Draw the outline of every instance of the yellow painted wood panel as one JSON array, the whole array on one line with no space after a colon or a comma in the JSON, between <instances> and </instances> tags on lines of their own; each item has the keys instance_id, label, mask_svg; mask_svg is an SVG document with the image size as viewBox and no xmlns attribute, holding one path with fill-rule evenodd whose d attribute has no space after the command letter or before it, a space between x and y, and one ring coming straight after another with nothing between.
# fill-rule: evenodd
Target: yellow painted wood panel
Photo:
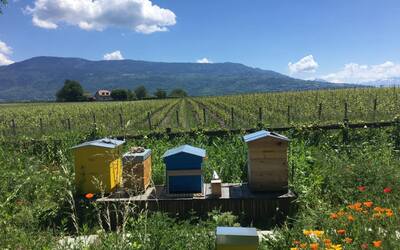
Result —
<instances>
[{"instance_id":1,"label":"yellow painted wood panel","mask_svg":"<svg viewBox=\"0 0 400 250\"><path fill-rule=\"evenodd\" d=\"M121 180L121 168L122 166L120 156L120 149L113 149L90 146L85 147L74 149L75 163L75 179L77 192L81 194L90 193L99 193L102 189L107 193L112 191L115 187L119 185Z\"/></svg>"}]
</instances>

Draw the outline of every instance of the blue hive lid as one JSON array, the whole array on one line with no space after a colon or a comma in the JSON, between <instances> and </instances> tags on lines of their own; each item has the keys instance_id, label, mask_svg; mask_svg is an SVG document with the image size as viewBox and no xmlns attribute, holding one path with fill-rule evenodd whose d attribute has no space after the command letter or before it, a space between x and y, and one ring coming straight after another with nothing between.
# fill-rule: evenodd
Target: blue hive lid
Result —
<instances>
[{"instance_id":1,"label":"blue hive lid","mask_svg":"<svg viewBox=\"0 0 400 250\"><path fill-rule=\"evenodd\" d=\"M102 139L96 140L83 143L73 147L71 148L73 149L90 146L101 147L105 148L109 148L113 149L125 143L125 141L118 140L106 138L104 138Z\"/></svg>"},{"instance_id":2,"label":"blue hive lid","mask_svg":"<svg viewBox=\"0 0 400 250\"><path fill-rule=\"evenodd\" d=\"M284 136L274 132L270 132L265 130L262 130L243 136L243 138L246 143L249 142L257 140L262 138L269 137L275 138L280 140L289 141L289 139L288 138Z\"/></svg>"},{"instance_id":3,"label":"blue hive lid","mask_svg":"<svg viewBox=\"0 0 400 250\"><path fill-rule=\"evenodd\" d=\"M258 236L256 228L246 227L217 227L216 234L217 236L222 235L241 236Z\"/></svg>"},{"instance_id":4,"label":"blue hive lid","mask_svg":"<svg viewBox=\"0 0 400 250\"><path fill-rule=\"evenodd\" d=\"M203 149L195 147L188 145L183 145L166 151L162 157L164 158L181 153L186 153L198 156L204 158L206 155L206 151Z\"/></svg>"}]
</instances>

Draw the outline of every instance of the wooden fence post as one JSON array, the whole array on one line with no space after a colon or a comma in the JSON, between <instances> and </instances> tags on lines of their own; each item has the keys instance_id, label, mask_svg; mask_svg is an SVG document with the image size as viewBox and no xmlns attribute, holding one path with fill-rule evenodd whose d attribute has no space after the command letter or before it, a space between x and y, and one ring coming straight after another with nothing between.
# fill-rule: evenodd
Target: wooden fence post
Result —
<instances>
[{"instance_id":1,"label":"wooden fence post","mask_svg":"<svg viewBox=\"0 0 400 250\"><path fill-rule=\"evenodd\" d=\"M207 123L206 114L206 110L207 109L203 108L203 121L205 126Z\"/></svg>"},{"instance_id":2,"label":"wooden fence post","mask_svg":"<svg viewBox=\"0 0 400 250\"><path fill-rule=\"evenodd\" d=\"M262 118L263 115L262 112L262 109L263 108L259 107L259 118L258 116L259 120L259 123L262 123L263 116Z\"/></svg>"},{"instance_id":3,"label":"wooden fence post","mask_svg":"<svg viewBox=\"0 0 400 250\"><path fill-rule=\"evenodd\" d=\"M377 107L377 98L374 99L373 108L373 121L376 121L376 117Z\"/></svg>"},{"instance_id":4,"label":"wooden fence post","mask_svg":"<svg viewBox=\"0 0 400 250\"><path fill-rule=\"evenodd\" d=\"M16 132L16 125L14 117L12 120L12 125L11 123L12 128L12 132L15 137L17 133Z\"/></svg>"},{"instance_id":5,"label":"wooden fence post","mask_svg":"<svg viewBox=\"0 0 400 250\"><path fill-rule=\"evenodd\" d=\"M287 123L290 124L291 120L291 109L290 105L288 105L287 110Z\"/></svg>"},{"instance_id":6,"label":"wooden fence post","mask_svg":"<svg viewBox=\"0 0 400 250\"><path fill-rule=\"evenodd\" d=\"M124 126L123 121L123 117L121 113L119 113L120 127L123 128Z\"/></svg>"},{"instance_id":7,"label":"wooden fence post","mask_svg":"<svg viewBox=\"0 0 400 250\"><path fill-rule=\"evenodd\" d=\"M147 116L148 122L149 130L152 130L151 117L150 111L149 113L148 111Z\"/></svg>"},{"instance_id":8,"label":"wooden fence post","mask_svg":"<svg viewBox=\"0 0 400 250\"><path fill-rule=\"evenodd\" d=\"M68 130L71 130L71 125L70 118L67 118L67 124Z\"/></svg>"},{"instance_id":9,"label":"wooden fence post","mask_svg":"<svg viewBox=\"0 0 400 250\"><path fill-rule=\"evenodd\" d=\"M40 133L43 134L44 133L43 122L42 118L40 118L39 121L40 129Z\"/></svg>"},{"instance_id":10,"label":"wooden fence post","mask_svg":"<svg viewBox=\"0 0 400 250\"><path fill-rule=\"evenodd\" d=\"M176 118L177 126L179 127L180 122L179 119L179 113L177 109L176 111Z\"/></svg>"},{"instance_id":11,"label":"wooden fence post","mask_svg":"<svg viewBox=\"0 0 400 250\"><path fill-rule=\"evenodd\" d=\"M349 103L345 102L344 109L344 118L343 123L344 121L344 127L342 133L343 131L343 143L347 144L349 140L349 127L348 110L348 104Z\"/></svg>"},{"instance_id":12,"label":"wooden fence post","mask_svg":"<svg viewBox=\"0 0 400 250\"><path fill-rule=\"evenodd\" d=\"M322 116L322 103L319 103L318 114L318 120L321 120Z\"/></svg>"},{"instance_id":13,"label":"wooden fence post","mask_svg":"<svg viewBox=\"0 0 400 250\"><path fill-rule=\"evenodd\" d=\"M93 123L93 127L96 131L97 127L96 121L96 117L95 113L92 113Z\"/></svg>"},{"instance_id":14,"label":"wooden fence post","mask_svg":"<svg viewBox=\"0 0 400 250\"><path fill-rule=\"evenodd\" d=\"M234 109L235 108L231 107L231 122L232 128L234 125Z\"/></svg>"}]
</instances>

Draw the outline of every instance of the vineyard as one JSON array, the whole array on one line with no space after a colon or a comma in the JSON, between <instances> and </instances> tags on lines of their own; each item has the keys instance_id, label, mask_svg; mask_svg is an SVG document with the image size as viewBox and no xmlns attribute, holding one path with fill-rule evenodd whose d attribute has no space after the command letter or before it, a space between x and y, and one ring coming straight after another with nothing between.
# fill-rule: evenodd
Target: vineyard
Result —
<instances>
[{"instance_id":1,"label":"vineyard","mask_svg":"<svg viewBox=\"0 0 400 250\"><path fill-rule=\"evenodd\" d=\"M342 128L328 131L321 129L311 130L308 125L325 125L342 123L345 119L352 123L392 121L398 119L400 91L396 88L366 89L355 89L256 94L232 96L137 101L133 102L0 104L0 167L0 249L215 249L215 227L220 226L254 226L272 233L261 240L259 249L399 249L400 233L400 122L384 128ZM109 207L102 207L88 199L75 197L74 168L71 147L90 139L119 135L149 135L128 139L124 151L134 146L142 146L152 149L152 181L156 184L163 184L165 180L165 166L162 157L165 151L178 145L187 144L206 149L208 158L204 166L204 180L209 183L214 169L225 183L247 182L247 146L241 137L245 134L241 129L261 127L291 127L282 133L291 139L288 156L289 168L289 186L298 196L294 204L295 210L283 224L276 224L275 218L266 217L260 221L250 222L232 214L213 210L203 218L194 214L181 220L162 213L134 209L125 210L124 221L111 231L107 224ZM96 235L97 241L89 245L83 242L72 247L59 242L67 237L74 237ZM225 130L238 129L237 133L214 136L205 135L207 130ZM177 131L193 131L172 138L163 133L168 128ZM163 136L155 137L150 134L157 131Z\"/></svg>"},{"instance_id":2,"label":"vineyard","mask_svg":"<svg viewBox=\"0 0 400 250\"><path fill-rule=\"evenodd\" d=\"M400 89L396 88L388 88L376 89L363 88L359 89L332 90L252 94L215 97L198 97L178 99L150 100L127 102L77 103L0 104L0 134L4 137L31 137L52 136L72 132L90 131L95 128L100 134L111 136L146 134L152 131L164 132L167 128L177 131L186 131L198 129L206 130L255 128L260 126L273 128L289 126L299 126L315 124L332 124L341 123L345 118L351 122L364 122L391 121L399 114Z\"/></svg>"}]
</instances>

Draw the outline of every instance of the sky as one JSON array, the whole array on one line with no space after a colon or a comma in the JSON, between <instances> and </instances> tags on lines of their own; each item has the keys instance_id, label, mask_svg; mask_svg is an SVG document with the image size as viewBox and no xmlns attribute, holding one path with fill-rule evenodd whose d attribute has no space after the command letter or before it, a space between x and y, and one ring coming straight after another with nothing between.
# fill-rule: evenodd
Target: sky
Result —
<instances>
[{"instance_id":1,"label":"sky","mask_svg":"<svg viewBox=\"0 0 400 250\"><path fill-rule=\"evenodd\" d=\"M272 70L298 78L307 79L322 79L334 82L347 82L358 83L400 77L400 0L217 0L29 0L10 0L0 17L0 65L5 65L25 60L37 56L77 57L92 60L115 60L126 59L167 62L184 62L207 63L235 62L258 68Z\"/></svg>"}]
</instances>

